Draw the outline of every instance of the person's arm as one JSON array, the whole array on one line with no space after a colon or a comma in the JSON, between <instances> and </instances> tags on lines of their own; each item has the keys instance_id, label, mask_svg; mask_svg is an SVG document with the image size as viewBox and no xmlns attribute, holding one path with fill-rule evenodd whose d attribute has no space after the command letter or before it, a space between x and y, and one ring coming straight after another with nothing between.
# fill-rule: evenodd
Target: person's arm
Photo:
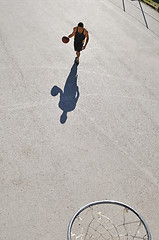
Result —
<instances>
[{"instance_id":1,"label":"person's arm","mask_svg":"<svg viewBox=\"0 0 159 240\"><path fill-rule=\"evenodd\" d=\"M67 37L69 38L73 37L75 33L75 28L73 28L73 32Z\"/></svg>"},{"instance_id":2,"label":"person's arm","mask_svg":"<svg viewBox=\"0 0 159 240\"><path fill-rule=\"evenodd\" d=\"M82 49L84 50L85 49L87 45L89 40L89 35L87 30L86 33L86 42Z\"/></svg>"}]
</instances>

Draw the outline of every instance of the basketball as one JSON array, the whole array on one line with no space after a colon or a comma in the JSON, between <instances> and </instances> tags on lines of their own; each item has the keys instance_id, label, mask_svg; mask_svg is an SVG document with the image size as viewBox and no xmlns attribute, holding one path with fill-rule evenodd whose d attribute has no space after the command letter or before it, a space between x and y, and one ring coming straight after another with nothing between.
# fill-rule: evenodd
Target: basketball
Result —
<instances>
[{"instance_id":1,"label":"basketball","mask_svg":"<svg viewBox=\"0 0 159 240\"><path fill-rule=\"evenodd\" d=\"M69 38L65 36L62 37L62 42L66 44L67 43L69 42Z\"/></svg>"},{"instance_id":2,"label":"basketball","mask_svg":"<svg viewBox=\"0 0 159 240\"><path fill-rule=\"evenodd\" d=\"M59 88L56 86L54 86L51 91L51 95L53 96L57 96L59 92Z\"/></svg>"}]
</instances>

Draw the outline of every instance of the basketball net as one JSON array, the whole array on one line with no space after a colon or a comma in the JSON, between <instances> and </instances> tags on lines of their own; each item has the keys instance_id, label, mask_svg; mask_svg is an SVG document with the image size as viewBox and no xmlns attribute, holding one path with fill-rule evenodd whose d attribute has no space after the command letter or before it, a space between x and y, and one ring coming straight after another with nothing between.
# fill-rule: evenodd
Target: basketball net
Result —
<instances>
[{"instance_id":1,"label":"basketball net","mask_svg":"<svg viewBox=\"0 0 159 240\"><path fill-rule=\"evenodd\" d=\"M81 213L79 215L75 220L75 221L72 228L71 235L71 240L131 240L138 240L142 239L144 240L148 240L148 237L145 229L142 222L141 221L135 214L128 209L124 207L116 207L118 208L116 213L114 213L114 208L113 211L109 209L103 212L100 210L98 206L91 206ZM105 212L107 212L109 216L110 212L114 214L108 217Z\"/></svg>"}]
</instances>

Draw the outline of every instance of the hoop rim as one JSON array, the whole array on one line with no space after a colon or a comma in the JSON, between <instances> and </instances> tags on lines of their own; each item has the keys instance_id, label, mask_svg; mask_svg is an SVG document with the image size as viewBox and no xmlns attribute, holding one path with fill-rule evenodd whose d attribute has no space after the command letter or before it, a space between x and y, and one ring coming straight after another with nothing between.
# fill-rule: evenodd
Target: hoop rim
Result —
<instances>
[{"instance_id":1,"label":"hoop rim","mask_svg":"<svg viewBox=\"0 0 159 240\"><path fill-rule=\"evenodd\" d=\"M102 201L97 201L89 203L80 208L74 215L70 221L69 226L68 224L67 236L67 240L71 240L71 232L72 226L77 216L83 211L89 207L96 205L105 204L113 204L128 208L130 210L140 219L145 228L148 238L148 240L152 240L150 231L147 224L141 215L134 209L128 205L125 204L121 202L110 200L100 200Z\"/></svg>"}]
</instances>

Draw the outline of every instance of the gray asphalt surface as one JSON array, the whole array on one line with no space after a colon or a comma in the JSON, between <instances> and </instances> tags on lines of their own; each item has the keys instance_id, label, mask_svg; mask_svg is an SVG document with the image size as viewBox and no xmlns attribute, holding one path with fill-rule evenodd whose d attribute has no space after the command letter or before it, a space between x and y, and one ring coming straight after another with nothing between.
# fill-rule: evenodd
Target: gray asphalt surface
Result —
<instances>
[{"instance_id":1,"label":"gray asphalt surface","mask_svg":"<svg viewBox=\"0 0 159 240\"><path fill-rule=\"evenodd\" d=\"M0 0L0 76L1 82L0 95L1 143L0 166L1 172L0 193L0 240L37 240L66 239L67 226L74 213L82 206L90 202L103 199L110 199L123 202L135 208L143 217L149 226L153 239L157 239L159 232L158 222L159 216L159 94L159 41L157 29L159 23L150 17L150 30L145 28L142 15L138 15L136 7L129 8L131 3L127 0L127 12L123 12L121 2L114 0L109 1L99 0L52 0L13 0ZM70 34L79 21L83 21L90 35L90 40L86 49L82 52L78 68L73 67L75 55L73 48L73 39L65 46L61 41L61 36ZM144 5L146 11L153 17L158 18L158 13ZM53 96L53 89L54 85L64 94ZM62 124L62 110L68 111L66 122Z\"/></svg>"}]
</instances>

